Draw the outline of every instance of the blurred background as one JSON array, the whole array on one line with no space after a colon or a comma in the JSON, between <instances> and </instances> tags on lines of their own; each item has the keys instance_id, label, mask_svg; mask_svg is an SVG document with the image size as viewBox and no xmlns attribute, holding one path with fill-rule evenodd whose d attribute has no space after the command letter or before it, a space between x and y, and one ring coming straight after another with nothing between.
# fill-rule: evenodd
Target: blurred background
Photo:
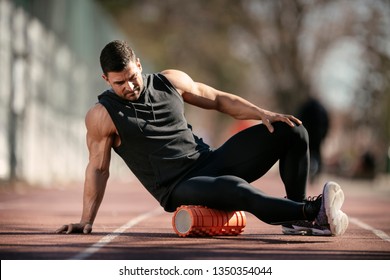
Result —
<instances>
[{"instance_id":1,"label":"blurred background","mask_svg":"<svg viewBox=\"0 0 390 280\"><path fill-rule=\"evenodd\" d=\"M311 141L311 181L324 172L344 177L371 180L390 174L390 1L383 0L164 0L0 0L0 179L3 184L22 182L34 185L50 186L83 180L88 156L85 140L84 115L97 100L97 96L107 87L101 76L99 61L100 50L111 40L120 39L128 41L139 57L146 72L156 72L170 68L180 69L188 73L193 79L241 96L266 109L297 115L302 119L309 132ZM216 112L201 110L188 105L186 114L196 133L214 146L218 146L234 133L253 123L240 122ZM114 154L111 177L125 179L132 175Z\"/></svg>"}]
</instances>

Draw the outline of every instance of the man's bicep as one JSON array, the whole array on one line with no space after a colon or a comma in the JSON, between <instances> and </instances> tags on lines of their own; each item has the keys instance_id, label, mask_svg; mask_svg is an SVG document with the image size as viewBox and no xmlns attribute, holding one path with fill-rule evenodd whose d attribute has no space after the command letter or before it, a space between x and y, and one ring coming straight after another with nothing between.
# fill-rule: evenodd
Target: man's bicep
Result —
<instances>
[{"instance_id":1,"label":"man's bicep","mask_svg":"<svg viewBox=\"0 0 390 280\"><path fill-rule=\"evenodd\" d=\"M216 109L216 100L208 95L200 94L197 92L184 92L182 95L184 101L189 104L205 109Z\"/></svg>"},{"instance_id":2,"label":"man's bicep","mask_svg":"<svg viewBox=\"0 0 390 280\"><path fill-rule=\"evenodd\" d=\"M87 144L89 152L89 163L90 167L96 170L98 170L102 172L105 172L109 170L110 161L111 157L111 152L112 142L109 137L105 137L101 139L96 139L92 137L92 138L87 136Z\"/></svg>"},{"instance_id":3,"label":"man's bicep","mask_svg":"<svg viewBox=\"0 0 390 280\"><path fill-rule=\"evenodd\" d=\"M86 137L89 154L89 165L93 168L102 171L108 171L110 162L111 154L111 148L113 144L113 135L111 130L107 128L107 124L102 117L101 112L91 110L86 117L86 121L87 135Z\"/></svg>"},{"instance_id":4,"label":"man's bicep","mask_svg":"<svg viewBox=\"0 0 390 280\"><path fill-rule=\"evenodd\" d=\"M187 74L181 71L175 70L167 70L162 72L166 77L178 91L182 96L184 101L192 105L200 107L206 109L217 109L218 105L218 96L221 92L207 85L202 83L196 82Z\"/></svg>"}]
</instances>

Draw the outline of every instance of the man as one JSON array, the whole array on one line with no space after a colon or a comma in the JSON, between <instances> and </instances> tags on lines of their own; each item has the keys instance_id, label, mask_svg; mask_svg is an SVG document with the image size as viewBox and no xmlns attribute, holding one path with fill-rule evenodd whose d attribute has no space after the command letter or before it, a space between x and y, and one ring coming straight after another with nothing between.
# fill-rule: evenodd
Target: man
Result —
<instances>
[{"instance_id":1,"label":"man","mask_svg":"<svg viewBox=\"0 0 390 280\"><path fill-rule=\"evenodd\" d=\"M327 135L329 128L329 118L328 113L326 109L317 99L313 97L309 97L307 101L303 103L298 112L298 116L304 125L308 132L310 140L309 144L310 160L309 177L311 182L314 182L322 172L322 155L321 151L322 145Z\"/></svg>"},{"instance_id":2,"label":"man","mask_svg":"<svg viewBox=\"0 0 390 280\"><path fill-rule=\"evenodd\" d=\"M109 175L111 149L118 153L147 190L155 197L166 211L172 212L181 205L200 205L228 211L237 210L248 211L266 223L282 225L283 233L291 234L342 235L348 226L348 218L340 209L345 198L340 186L332 182L326 183L322 195L313 200L305 200L305 194L308 171L308 138L307 133L300 120L292 116L275 113L260 108L238 96L217 90L204 84L193 81L186 73L176 70L168 70L153 74L142 74L142 65L131 48L124 41L113 41L106 45L101 52L100 61L103 72L102 77L111 88L98 97L100 101L86 114L87 144L90 154L85 179L82 216L79 223L65 225L58 229L56 233L90 233L103 197ZM211 148L193 133L184 116L184 105L183 101L204 109L213 109L229 115L237 119L262 121L257 125L253 126L238 133L217 149ZM279 159L280 173L286 192L286 198L271 197L249 184L265 174Z\"/></svg>"}]
</instances>

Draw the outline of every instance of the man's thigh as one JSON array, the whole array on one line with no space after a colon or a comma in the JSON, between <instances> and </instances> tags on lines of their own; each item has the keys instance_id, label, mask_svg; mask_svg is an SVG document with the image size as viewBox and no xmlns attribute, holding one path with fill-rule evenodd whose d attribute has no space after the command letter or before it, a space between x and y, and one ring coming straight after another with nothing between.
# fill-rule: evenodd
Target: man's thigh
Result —
<instances>
[{"instance_id":1,"label":"man's thigh","mask_svg":"<svg viewBox=\"0 0 390 280\"><path fill-rule=\"evenodd\" d=\"M281 157L287 150L286 131L290 129L285 123L274 123L275 129L274 133L270 133L266 127L261 124L250 127L234 135L220 147L214 151L209 162L204 165L196 175L208 175L212 176L225 175L231 175L239 177L249 182L253 182L263 176Z\"/></svg>"}]
</instances>

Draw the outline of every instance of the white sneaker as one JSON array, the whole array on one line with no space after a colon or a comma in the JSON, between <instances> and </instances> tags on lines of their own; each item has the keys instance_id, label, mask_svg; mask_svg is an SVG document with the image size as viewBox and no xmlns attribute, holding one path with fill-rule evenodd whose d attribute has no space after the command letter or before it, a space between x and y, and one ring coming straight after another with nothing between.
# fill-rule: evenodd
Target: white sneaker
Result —
<instances>
[{"instance_id":1,"label":"white sneaker","mask_svg":"<svg viewBox=\"0 0 390 280\"><path fill-rule=\"evenodd\" d=\"M336 183L330 181L325 184L322 195L322 202L320 210L315 220L316 223L321 226L329 226L332 235L337 236L344 234L348 226L349 222L348 217L345 213L340 210L342 205L344 201L344 194L340 186Z\"/></svg>"}]
</instances>

